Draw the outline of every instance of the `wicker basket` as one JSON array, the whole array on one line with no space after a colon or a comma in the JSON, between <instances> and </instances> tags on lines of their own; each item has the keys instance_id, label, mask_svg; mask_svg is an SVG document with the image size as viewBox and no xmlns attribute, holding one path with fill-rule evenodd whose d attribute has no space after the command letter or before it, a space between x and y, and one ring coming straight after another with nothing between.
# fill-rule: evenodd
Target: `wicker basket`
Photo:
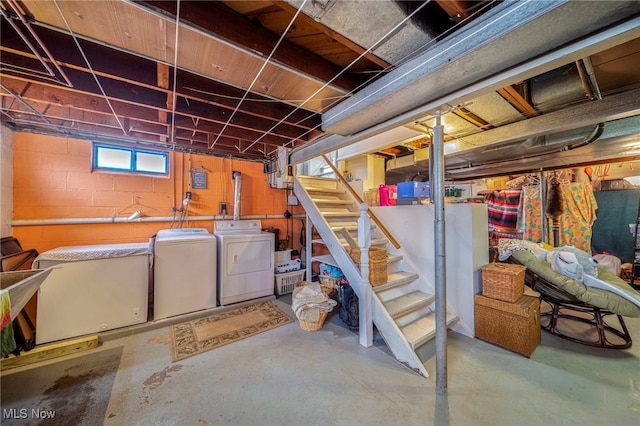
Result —
<instances>
[{"instance_id":1,"label":"wicker basket","mask_svg":"<svg viewBox=\"0 0 640 426\"><path fill-rule=\"evenodd\" d=\"M342 277L336 277L324 275L319 275L318 278L321 286L324 293L328 296L335 291L337 291L339 284L343 279Z\"/></svg>"},{"instance_id":2,"label":"wicker basket","mask_svg":"<svg viewBox=\"0 0 640 426\"><path fill-rule=\"evenodd\" d=\"M481 268L482 276L482 295L486 297L509 302L515 302L524 292L524 283L526 267L524 266L497 262L493 262Z\"/></svg>"},{"instance_id":3,"label":"wicker basket","mask_svg":"<svg viewBox=\"0 0 640 426\"><path fill-rule=\"evenodd\" d=\"M387 264L387 258L388 260L386 249L377 247L370 247L369 252L369 281L372 286L377 286L386 284L388 279ZM350 256L357 266L360 267L361 252L360 249L348 249Z\"/></svg>"},{"instance_id":4,"label":"wicker basket","mask_svg":"<svg viewBox=\"0 0 640 426\"><path fill-rule=\"evenodd\" d=\"M317 322L311 322L305 321L298 319L301 328L305 331L313 332L319 330L323 327L325 321L328 315L328 312L321 310L319 312L319 318ZM323 291L327 297L331 290L328 286L320 284ZM294 288L304 285L308 285L312 283L306 281L300 281L294 284Z\"/></svg>"}]
</instances>

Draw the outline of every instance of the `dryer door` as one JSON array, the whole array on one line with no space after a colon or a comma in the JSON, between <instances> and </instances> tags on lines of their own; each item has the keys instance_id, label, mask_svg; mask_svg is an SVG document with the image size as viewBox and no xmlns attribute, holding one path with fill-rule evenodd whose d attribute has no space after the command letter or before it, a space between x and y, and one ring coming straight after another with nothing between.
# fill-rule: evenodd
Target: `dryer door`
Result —
<instances>
[{"instance_id":1,"label":"dryer door","mask_svg":"<svg viewBox=\"0 0 640 426\"><path fill-rule=\"evenodd\" d=\"M239 275L263 271L273 270L273 246L272 241L261 239L262 240L243 239L241 240L232 240L226 245L227 255L227 262L225 266L227 269L227 276Z\"/></svg>"}]
</instances>

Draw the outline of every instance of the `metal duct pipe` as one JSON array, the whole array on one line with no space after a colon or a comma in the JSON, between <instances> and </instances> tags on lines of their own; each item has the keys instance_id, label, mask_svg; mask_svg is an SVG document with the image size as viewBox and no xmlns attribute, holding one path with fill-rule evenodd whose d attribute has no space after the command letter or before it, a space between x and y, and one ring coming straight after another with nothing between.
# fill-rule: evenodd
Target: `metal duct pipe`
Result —
<instances>
[{"instance_id":1,"label":"metal duct pipe","mask_svg":"<svg viewBox=\"0 0 640 426\"><path fill-rule=\"evenodd\" d=\"M566 147L592 139L597 130L602 124L597 124L599 125L588 126L561 132L530 138L526 140L525 145L527 149L546 146L562 145Z\"/></svg>"},{"instance_id":2,"label":"metal duct pipe","mask_svg":"<svg viewBox=\"0 0 640 426\"><path fill-rule=\"evenodd\" d=\"M533 105L540 111L545 112L579 101L584 100L587 96L584 89L582 80L576 63L572 63L532 78L528 82L530 98Z\"/></svg>"},{"instance_id":3,"label":"metal duct pipe","mask_svg":"<svg viewBox=\"0 0 640 426\"><path fill-rule=\"evenodd\" d=\"M234 209L233 220L240 220L241 193L241 173L236 171L233 172L234 186Z\"/></svg>"}]
</instances>

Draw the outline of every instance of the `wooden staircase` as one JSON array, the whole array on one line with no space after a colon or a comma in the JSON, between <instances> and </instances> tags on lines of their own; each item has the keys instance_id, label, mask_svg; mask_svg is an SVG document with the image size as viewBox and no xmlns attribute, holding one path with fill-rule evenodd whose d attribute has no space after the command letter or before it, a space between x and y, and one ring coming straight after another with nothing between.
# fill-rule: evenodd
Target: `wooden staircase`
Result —
<instances>
[{"instance_id":1,"label":"wooden staircase","mask_svg":"<svg viewBox=\"0 0 640 426\"><path fill-rule=\"evenodd\" d=\"M419 374L428 377L424 363L434 351L429 347L435 336L435 296L422 290L425 286L420 284L420 276L407 268L402 255L402 249L395 249L378 226L371 225L371 246L385 247L389 253L388 264L388 278L386 284L372 287L371 308L371 316L373 323L396 359ZM294 178L294 191L330 254L310 259L339 266L359 298L364 298L366 289L359 269L349 256L345 248L349 246L348 238L358 241L358 219L360 215L360 207L357 201L339 179L299 176ZM457 315L447 312L447 326L451 327L458 319ZM309 246L307 252L312 253Z\"/></svg>"}]
</instances>

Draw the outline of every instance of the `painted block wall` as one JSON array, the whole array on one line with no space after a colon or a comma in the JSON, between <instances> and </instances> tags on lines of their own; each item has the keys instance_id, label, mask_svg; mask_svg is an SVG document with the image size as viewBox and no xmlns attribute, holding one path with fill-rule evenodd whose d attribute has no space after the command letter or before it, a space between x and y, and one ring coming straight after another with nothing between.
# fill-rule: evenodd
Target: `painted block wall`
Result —
<instances>
[{"instance_id":1,"label":"painted block wall","mask_svg":"<svg viewBox=\"0 0 640 426\"><path fill-rule=\"evenodd\" d=\"M298 249L301 221L297 219L288 220L283 217L286 209L293 214L304 214L300 206L287 206L286 199L289 192L270 188L261 163L176 152L170 153L170 177L136 176L118 173L93 172L91 167L92 153L92 141L19 132L13 134L13 220L77 218L126 218L139 209L144 217L173 217L172 207L180 207L187 191L192 191L192 200L189 206L189 217L193 219L185 223L183 227L203 227L213 232L213 221L194 221L193 217L219 215L219 201L228 202L229 220L233 213L234 183L232 177L233 170L242 173L241 218L252 215L278 215L283 219L262 219L262 228L273 227L280 230L280 240L286 239L288 229L292 230L292 248ZM24 247L34 248L41 252L60 246L137 242L146 241L159 230L170 228L171 221L87 224L60 224L28 226L14 226L12 232L21 242ZM192 189L190 169L207 170L207 189Z\"/></svg>"},{"instance_id":2,"label":"painted block wall","mask_svg":"<svg viewBox=\"0 0 640 426\"><path fill-rule=\"evenodd\" d=\"M13 204L13 169L12 165L13 153L13 131L5 126L0 126L1 139L0 160L0 192L0 237L12 236L10 223L12 218Z\"/></svg>"}]
</instances>

